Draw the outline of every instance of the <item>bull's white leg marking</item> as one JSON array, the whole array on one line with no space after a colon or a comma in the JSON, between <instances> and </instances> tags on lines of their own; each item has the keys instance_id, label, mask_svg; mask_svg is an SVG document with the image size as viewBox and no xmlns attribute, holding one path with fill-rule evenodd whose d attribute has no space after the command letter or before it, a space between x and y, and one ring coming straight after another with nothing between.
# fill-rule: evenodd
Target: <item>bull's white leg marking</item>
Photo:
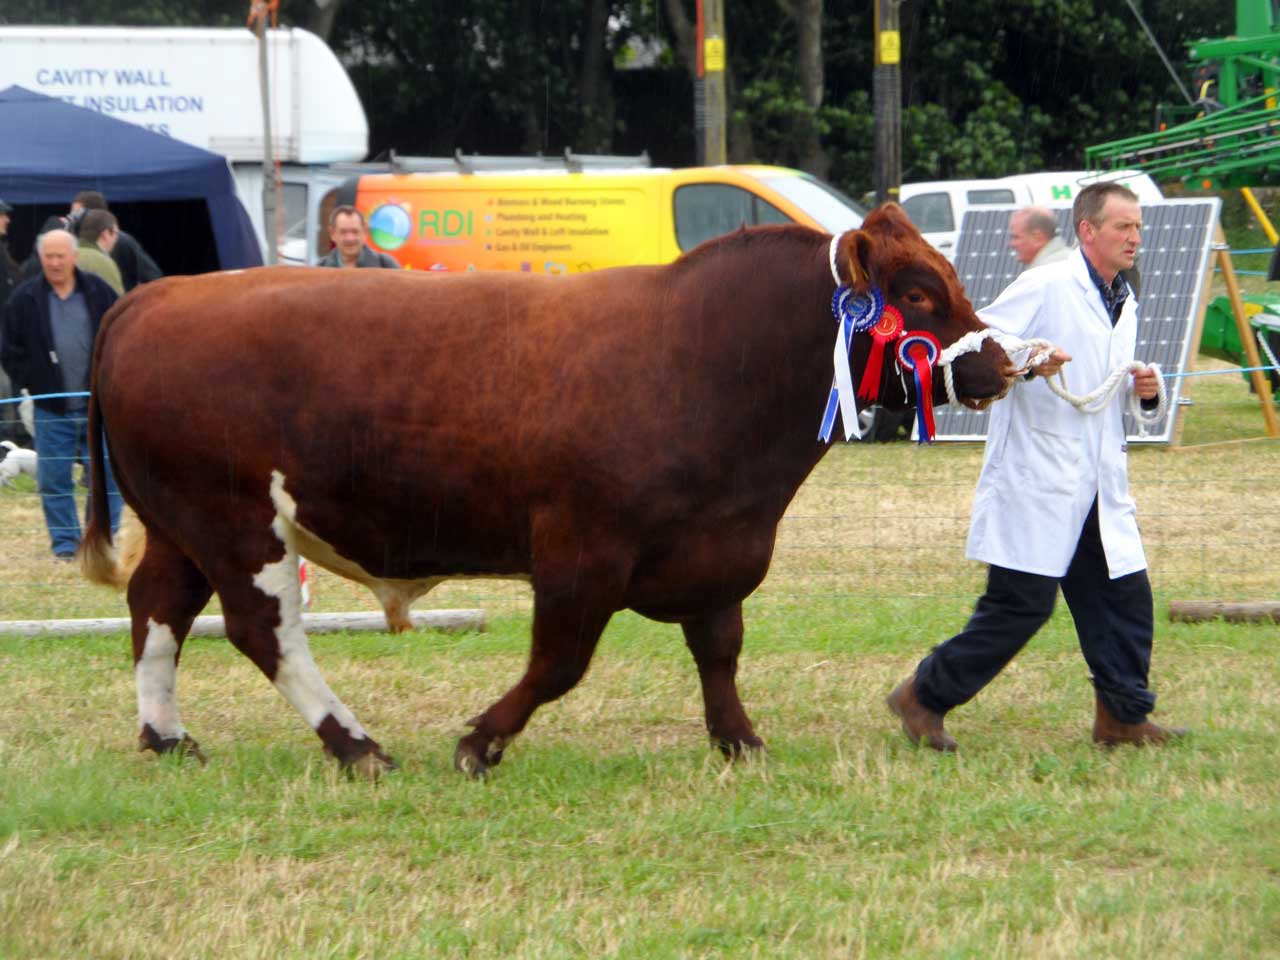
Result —
<instances>
[{"instance_id":1,"label":"bull's white leg marking","mask_svg":"<svg viewBox=\"0 0 1280 960\"><path fill-rule=\"evenodd\" d=\"M280 654L274 682L279 691L315 730L329 714L355 739L368 739L368 735L345 705L333 694L315 664L301 620L301 599L297 568L297 553L293 538L296 503L284 489L285 477L277 470L272 472L270 495L277 512L271 527L285 547L285 555L279 562L266 564L253 578L253 583L260 591L278 600L281 620L275 631Z\"/></svg>"},{"instance_id":2,"label":"bull's white leg marking","mask_svg":"<svg viewBox=\"0 0 1280 960\"><path fill-rule=\"evenodd\" d=\"M181 739L186 733L179 719L176 695L176 661L178 646L171 628L148 618L147 634L142 653L135 667L135 674L140 731L147 724L162 740Z\"/></svg>"}]
</instances>

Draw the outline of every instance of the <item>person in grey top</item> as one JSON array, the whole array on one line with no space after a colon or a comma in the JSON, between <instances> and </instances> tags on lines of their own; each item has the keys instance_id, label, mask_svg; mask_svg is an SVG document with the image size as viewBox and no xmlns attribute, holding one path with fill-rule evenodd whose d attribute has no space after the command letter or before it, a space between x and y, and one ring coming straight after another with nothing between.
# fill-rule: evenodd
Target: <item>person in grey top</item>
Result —
<instances>
[{"instance_id":1,"label":"person in grey top","mask_svg":"<svg viewBox=\"0 0 1280 960\"><path fill-rule=\"evenodd\" d=\"M353 206L343 205L334 208L329 219L330 238L335 248L316 264L321 267L344 268L376 268L399 269L399 263L388 254L372 250L366 243L366 224L362 213Z\"/></svg>"},{"instance_id":2,"label":"person in grey top","mask_svg":"<svg viewBox=\"0 0 1280 960\"><path fill-rule=\"evenodd\" d=\"M36 245L42 272L18 285L5 305L0 321L0 365L12 380L15 391L25 388L35 397L35 447L37 455L37 482L53 552L57 559L72 560L80 540L81 530L76 511L72 464L87 461L88 437L85 413L94 341L104 315L117 299L116 293L100 278L76 268L77 239L67 230L55 229L40 235ZM108 467L107 483L112 529L118 525L121 501Z\"/></svg>"},{"instance_id":3,"label":"person in grey top","mask_svg":"<svg viewBox=\"0 0 1280 960\"><path fill-rule=\"evenodd\" d=\"M1009 245L1013 250L1018 260L1028 268L1039 266L1066 258L1070 251L1057 232L1056 220L1052 212L1043 207L1025 207L1012 214L1009 223Z\"/></svg>"}]
</instances>

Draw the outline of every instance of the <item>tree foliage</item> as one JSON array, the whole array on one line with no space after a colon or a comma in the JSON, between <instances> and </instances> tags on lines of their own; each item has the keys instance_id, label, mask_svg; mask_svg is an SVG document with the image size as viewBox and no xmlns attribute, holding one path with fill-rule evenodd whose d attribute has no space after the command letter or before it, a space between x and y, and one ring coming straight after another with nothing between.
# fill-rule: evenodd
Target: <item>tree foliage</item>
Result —
<instances>
[{"instance_id":1,"label":"tree foliage","mask_svg":"<svg viewBox=\"0 0 1280 960\"><path fill-rule=\"evenodd\" d=\"M655 162L684 166L694 159L692 52L695 0L386 0L364 4L333 0L322 15L310 0L282 0L281 22L321 30L347 66L371 118L371 150L440 155L454 152L531 153L648 151ZM1082 165L1085 146L1150 129L1157 103L1179 101L1180 92L1126 4L1095 0L904 0L900 9L903 38L903 179L992 176L1034 168L1063 169ZM732 158L810 167L856 195L872 186L872 5L800 0L725 0ZM6 0L0 18L9 23L160 25L238 25L246 19L248 0ZM1172 62L1182 64L1187 41L1233 33L1235 8L1231 0L1140 0L1139 8Z\"/></svg>"}]
</instances>

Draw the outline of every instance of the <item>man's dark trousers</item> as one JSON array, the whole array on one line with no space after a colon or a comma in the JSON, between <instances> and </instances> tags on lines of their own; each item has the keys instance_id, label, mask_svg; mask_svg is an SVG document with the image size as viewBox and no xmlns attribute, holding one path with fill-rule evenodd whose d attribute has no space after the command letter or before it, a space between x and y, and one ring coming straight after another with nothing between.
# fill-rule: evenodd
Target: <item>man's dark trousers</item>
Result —
<instances>
[{"instance_id":1,"label":"man's dark trousers","mask_svg":"<svg viewBox=\"0 0 1280 960\"><path fill-rule=\"evenodd\" d=\"M1122 723L1141 723L1154 707L1155 697L1147 685L1153 634L1153 601L1146 570L1109 580L1095 501L1087 517L1068 571L1061 579L990 565L987 586L964 630L936 648L918 665L914 690L922 705L940 714L969 701L1008 664L1052 614L1059 584L1073 618L1081 647L1099 697L1115 719Z\"/></svg>"}]
</instances>

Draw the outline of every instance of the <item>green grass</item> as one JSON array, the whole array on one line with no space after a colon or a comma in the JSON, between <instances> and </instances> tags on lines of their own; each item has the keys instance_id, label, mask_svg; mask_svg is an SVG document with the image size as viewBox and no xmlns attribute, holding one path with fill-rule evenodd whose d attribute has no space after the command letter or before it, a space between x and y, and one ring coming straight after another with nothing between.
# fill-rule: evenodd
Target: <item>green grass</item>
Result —
<instances>
[{"instance_id":1,"label":"green grass","mask_svg":"<svg viewBox=\"0 0 1280 960\"><path fill-rule=\"evenodd\" d=\"M181 676L186 720L211 754L207 768L132 753L132 679L122 638L6 642L0 657L0 857L0 956L494 957L1137 956L1274 956L1280 940L1280 837L1275 830L1280 723L1274 629L1217 624L1163 629L1154 674L1165 718L1194 727L1192 739L1171 749L1099 751L1088 743L1091 697L1067 618L1058 616L1013 667L950 723L963 749L949 758L910 748L880 704L884 693L953 622L926 607L901 626L912 637L888 643L869 629L878 617L853 613L843 636L821 640L843 612L833 601L825 611L775 605L751 612L741 689L770 748L761 759L729 766L705 746L694 670L674 630L624 615L607 633L592 673L570 696L540 712L487 783L471 783L451 771L451 750L464 720L518 675L527 645L523 618L501 618L487 635L397 638L368 634L315 638L316 657L334 685L404 766L375 785L343 779L321 755L316 741L246 662L221 641L190 641Z\"/></svg>"}]
</instances>

